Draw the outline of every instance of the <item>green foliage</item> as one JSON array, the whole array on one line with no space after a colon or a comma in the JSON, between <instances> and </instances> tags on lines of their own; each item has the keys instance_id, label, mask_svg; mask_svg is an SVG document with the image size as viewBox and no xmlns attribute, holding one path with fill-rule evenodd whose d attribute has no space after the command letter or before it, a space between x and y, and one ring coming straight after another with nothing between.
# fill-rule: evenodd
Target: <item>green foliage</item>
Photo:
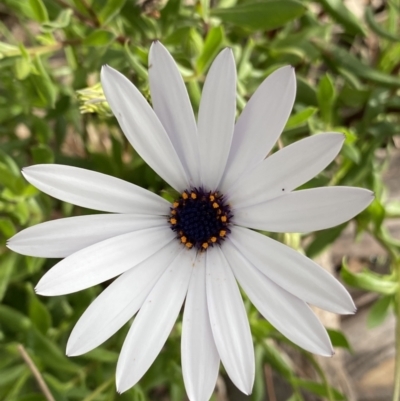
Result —
<instances>
[{"instance_id":1,"label":"green foliage","mask_svg":"<svg viewBox=\"0 0 400 401\"><path fill-rule=\"evenodd\" d=\"M363 19L357 18L341 0L239 0L195 1L192 6L180 0L156 2L73 0L3 0L0 5L2 20L0 24L0 382L0 399L7 401L43 401L43 396L21 355L19 344L23 345L56 399L61 401L144 400L167 398L179 401L185 398L180 365L179 323L155 363L138 385L121 396L116 395L114 377L117 358L128 328L124 327L102 346L85 355L72 359L65 356L66 341L77 319L105 286L101 286L67 296L47 298L36 296L32 288L55 261L17 255L6 249L6 240L23 228L51 219L89 213L43 195L24 180L20 168L37 163L58 163L82 167L113 175L169 197L170 188L148 168L127 142L111 114L99 83L101 65L109 64L128 76L150 101L147 67L148 50L152 40L160 39L168 48L178 63L196 113L204 79L211 62L222 48L231 46L238 68L238 107L240 111L265 77L282 65L292 64L297 73L297 94L295 106L281 139L283 146L310 135L325 131L340 131L347 137L342 152L327 170L304 186L309 187L324 185L352 185L373 189L376 198L369 208L354 220L358 235L368 232L387 250L391 271L381 276L366 269L355 275L344 262L341 274L344 283L380 294L367 319L370 327L380 325L398 298L400 240L391 237L385 227L387 218L400 218L399 201L388 202L381 178L385 163L376 157L377 151L389 153L400 130L400 78L399 8L389 1L379 11L367 6ZM340 401L344 396L328 386L321 374L317 383L298 376L291 360L279 346L295 347L262 318L249 303L250 321L255 344L257 371L252 401L265 399L264 366L268 365L288 382L293 390L292 400L302 400L302 390ZM329 247L346 227L347 223L337 227L306 235L306 254L313 257ZM328 330L333 346L351 350L348 341L340 331ZM367 48L371 37L375 49ZM293 237L291 243L299 243L299 237Z\"/></svg>"}]
</instances>

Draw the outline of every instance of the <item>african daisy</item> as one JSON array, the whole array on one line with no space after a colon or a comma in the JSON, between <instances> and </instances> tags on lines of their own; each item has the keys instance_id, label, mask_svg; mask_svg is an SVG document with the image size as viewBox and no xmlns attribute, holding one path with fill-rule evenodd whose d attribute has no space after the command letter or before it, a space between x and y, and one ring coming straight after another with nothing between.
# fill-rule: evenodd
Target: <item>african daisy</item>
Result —
<instances>
[{"instance_id":1,"label":"african daisy","mask_svg":"<svg viewBox=\"0 0 400 401\"><path fill-rule=\"evenodd\" d=\"M308 232L329 228L351 219L371 203L374 195L368 190L349 187L328 187L293 191L319 173L334 160L344 141L343 134L329 133L311 136L284 148L267 157L284 128L295 100L295 75L292 67L281 67L266 79L251 98L235 124L236 100L236 70L232 51L226 48L216 58L207 75L196 123L185 85L171 56L159 42L154 42L150 50L149 75L153 109L130 81L111 67L102 67L101 80L106 98L126 137L149 166L181 195L172 204L155 194L125 181L95 172L62 165L36 165L23 169L23 176L38 189L65 202L109 213L67 218L43 223L20 232L8 241L9 248L22 254L41 257L64 258L42 277L36 288L38 294L52 296L76 292L118 276L87 309L73 329L67 345L67 354L73 356L85 353L102 344L137 313L121 350L116 373L117 391L122 392L137 384L163 347L185 300L181 343L183 376L190 401L207 401L215 386L221 360L229 377L242 392L249 394L253 385L255 364L251 333L237 281L262 315L294 343L313 353L329 356L334 353L327 332L307 304L340 314L354 313L355 307L349 294L337 280L304 255L252 229L273 232Z\"/></svg>"}]
</instances>

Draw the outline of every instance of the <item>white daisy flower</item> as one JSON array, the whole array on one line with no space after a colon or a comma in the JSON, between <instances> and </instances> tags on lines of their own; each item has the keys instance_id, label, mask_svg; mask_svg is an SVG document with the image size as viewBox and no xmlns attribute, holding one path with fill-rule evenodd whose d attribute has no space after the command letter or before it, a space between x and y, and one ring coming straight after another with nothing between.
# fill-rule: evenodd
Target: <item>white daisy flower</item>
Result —
<instances>
[{"instance_id":1,"label":"white daisy flower","mask_svg":"<svg viewBox=\"0 0 400 401\"><path fill-rule=\"evenodd\" d=\"M301 140L267 157L284 128L295 100L295 76L293 67L280 68L266 79L251 98L235 124L236 100L236 70L231 49L222 50L211 66L204 85L197 125L184 83L170 54L158 41L150 49L149 72L153 109L132 83L117 71L107 66L102 69L101 80L106 98L124 133L134 148L155 172L182 195L171 204L153 193L117 178L78 168L59 165L36 165L23 169L23 176L38 189L65 202L109 213L68 218L43 223L20 232L9 241L8 247L22 254L40 257L64 258L42 277L36 288L38 294L52 296L76 292L118 276L87 309L73 329L67 345L67 354L73 356L85 353L102 344L137 313L121 350L116 373L117 391L123 392L135 385L145 373L163 347L185 300L182 333L182 365L185 385L190 401L204 401L209 399L215 387L220 361L234 384L247 395L252 391L255 367L252 337L237 281L262 315L291 341L313 353L331 357L333 350L327 332L307 304L340 314L355 313L355 307L350 295L336 279L304 255L252 229L274 232L307 232L329 228L351 219L371 203L374 195L368 190L349 187L330 187L293 191L319 173L335 159L345 139L341 133L326 133Z\"/></svg>"}]
</instances>

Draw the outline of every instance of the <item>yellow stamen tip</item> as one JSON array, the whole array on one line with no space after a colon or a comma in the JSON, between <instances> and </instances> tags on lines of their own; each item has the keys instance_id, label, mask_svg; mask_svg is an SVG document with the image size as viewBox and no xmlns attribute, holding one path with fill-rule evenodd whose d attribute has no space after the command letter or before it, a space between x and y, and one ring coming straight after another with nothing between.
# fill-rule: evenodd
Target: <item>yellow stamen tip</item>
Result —
<instances>
[{"instance_id":1,"label":"yellow stamen tip","mask_svg":"<svg viewBox=\"0 0 400 401\"><path fill-rule=\"evenodd\" d=\"M183 236L181 238L181 242L184 243L188 242L187 241L187 237Z\"/></svg>"},{"instance_id":2,"label":"yellow stamen tip","mask_svg":"<svg viewBox=\"0 0 400 401\"><path fill-rule=\"evenodd\" d=\"M207 249L209 245L208 244L207 242L206 242L202 244L202 247L205 249Z\"/></svg>"},{"instance_id":3,"label":"yellow stamen tip","mask_svg":"<svg viewBox=\"0 0 400 401\"><path fill-rule=\"evenodd\" d=\"M214 209L215 207L215 209L219 208L219 204L216 202L215 201L212 205Z\"/></svg>"},{"instance_id":4,"label":"yellow stamen tip","mask_svg":"<svg viewBox=\"0 0 400 401\"><path fill-rule=\"evenodd\" d=\"M185 244L187 248L190 248L194 245L192 243L188 242Z\"/></svg>"},{"instance_id":5,"label":"yellow stamen tip","mask_svg":"<svg viewBox=\"0 0 400 401\"><path fill-rule=\"evenodd\" d=\"M186 200L187 198L188 200L188 194L185 192L182 193L182 198Z\"/></svg>"},{"instance_id":6,"label":"yellow stamen tip","mask_svg":"<svg viewBox=\"0 0 400 401\"><path fill-rule=\"evenodd\" d=\"M194 192L191 193L191 198L194 199L198 198L197 197L197 194Z\"/></svg>"},{"instance_id":7,"label":"yellow stamen tip","mask_svg":"<svg viewBox=\"0 0 400 401\"><path fill-rule=\"evenodd\" d=\"M221 230L219 233L220 237L224 237L226 234L226 230Z\"/></svg>"},{"instance_id":8,"label":"yellow stamen tip","mask_svg":"<svg viewBox=\"0 0 400 401\"><path fill-rule=\"evenodd\" d=\"M227 217L226 216L222 216L221 219L222 222L226 222L227 221Z\"/></svg>"},{"instance_id":9,"label":"yellow stamen tip","mask_svg":"<svg viewBox=\"0 0 400 401\"><path fill-rule=\"evenodd\" d=\"M217 241L217 237L212 237L210 238L211 242L215 243Z\"/></svg>"},{"instance_id":10,"label":"yellow stamen tip","mask_svg":"<svg viewBox=\"0 0 400 401\"><path fill-rule=\"evenodd\" d=\"M175 218L171 218L170 221L171 224L175 225L177 222L177 220Z\"/></svg>"}]
</instances>

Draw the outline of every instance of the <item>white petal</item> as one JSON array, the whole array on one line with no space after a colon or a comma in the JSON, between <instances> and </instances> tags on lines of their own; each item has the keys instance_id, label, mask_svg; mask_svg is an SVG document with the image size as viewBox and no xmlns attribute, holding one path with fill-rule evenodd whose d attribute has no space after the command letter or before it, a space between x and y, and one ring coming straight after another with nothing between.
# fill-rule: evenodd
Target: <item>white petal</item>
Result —
<instances>
[{"instance_id":1,"label":"white petal","mask_svg":"<svg viewBox=\"0 0 400 401\"><path fill-rule=\"evenodd\" d=\"M103 240L123 234L147 228L156 227L161 227L167 225L165 216L136 215L128 214L102 214L98 215L89 215L59 219L43 223L26 229L18 233L8 241L7 247L15 252L25 255L50 258L64 258L80 250Z\"/></svg>"},{"instance_id":2,"label":"white petal","mask_svg":"<svg viewBox=\"0 0 400 401\"><path fill-rule=\"evenodd\" d=\"M61 295L76 292L100 283L112 278L130 269L154 254L170 242L174 240L175 236L168 226L164 228L159 227L141 230L113 237L83 249L69 256L58 263L47 272L41 279L35 289L38 294L48 296Z\"/></svg>"},{"instance_id":3,"label":"white petal","mask_svg":"<svg viewBox=\"0 0 400 401\"><path fill-rule=\"evenodd\" d=\"M251 301L264 317L278 330L289 339L296 344L310 352L325 356L332 356L334 352L328 335L325 329L307 304L303 301L284 290L264 275L241 255L234 245L229 240L224 243L223 251L237 279Z\"/></svg>"},{"instance_id":4,"label":"white petal","mask_svg":"<svg viewBox=\"0 0 400 401\"><path fill-rule=\"evenodd\" d=\"M290 293L304 301L331 312L342 314L354 313L356 309L350 295L340 282L310 259L291 248L283 244L251 230L236 226L232 228L229 238L245 257L264 274L278 285Z\"/></svg>"},{"instance_id":5,"label":"white petal","mask_svg":"<svg viewBox=\"0 0 400 401\"><path fill-rule=\"evenodd\" d=\"M229 191L227 197L235 209L257 204L286 194L308 181L320 172L332 162L340 150L344 140L344 135L336 133L328 133L312 136L294 143L286 147L270 156L249 173L244 175Z\"/></svg>"},{"instance_id":6,"label":"white petal","mask_svg":"<svg viewBox=\"0 0 400 401\"><path fill-rule=\"evenodd\" d=\"M155 113L146 100L133 84L124 76L117 71L108 66L103 66L101 73L101 80L103 89L107 100L125 135L134 148L154 171L174 188L179 191L185 190L188 186L187 177L177 154L164 128Z\"/></svg>"},{"instance_id":7,"label":"white petal","mask_svg":"<svg viewBox=\"0 0 400 401\"><path fill-rule=\"evenodd\" d=\"M123 392L135 385L149 368L161 350L171 331L181 308L188 288L190 278L195 262L196 253L183 248L176 258L165 271L144 302L126 338L121 351L117 366L116 379L118 392Z\"/></svg>"},{"instance_id":8,"label":"white petal","mask_svg":"<svg viewBox=\"0 0 400 401\"><path fill-rule=\"evenodd\" d=\"M46 164L44 165L35 165L23 169L22 173L27 180L34 186L47 194L63 201L71 203L75 205L91 209L115 213L128 213L165 215L168 214L169 203L157 195L140 187L122 180L103 174L84 169L69 166Z\"/></svg>"},{"instance_id":9,"label":"white petal","mask_svg":"<svg viewBox=\"0 0 400 401\"><path fill-rule=\"evenodd\" d=\"M218 375L220 358L214 342L207 305L206 288L206 278L205 255L203 252L198 255L198 262L192 273L191 279L186 300L183 321L181 347L181 353L183 377L187 394L190 401L207 401L210 399L215 387Z\"/></svg>"},{"instance_id":10,"label":"white petal","mask_svg":"<svg viewBox=\"0 0 400 401\"><path fill-rule=\"evenodd\" d=\"M207 250L206 256L206 277L207 299L212 331L219 355L227 373L232 381L243 393L247 394L251 393L254 381L255 367L253 343L247 316L239 290L233 274L219 246Z\"/></svg>"},{"instance_id":11,"label":"white petal","mask_svg":"<svg viewBox=\"0 0 400 401\"><path fill-rule=\"evenodd\" d=\"M286 66L277 70L267 77L250 99L240 116L235 126L233 138L226 171L221 188L224 193L241 174L252 169L264 159L269 153L282 132L293 107L296 91L296 82L294 68L290 66Z\"/></svg>"},{"instance_id":12,"label":"white petal","mask_svg":"<svg viewBox=\"0 0 400 401\"><path fill-rule=\"evenodd\" d=\"M186 88L181 75L174 60L166 49L159 41L154 41L150 49L149 58L149 77L153 108L164 127L191 181L191 186L198 186L200 182L200 168L197 133L197 129L193 111Z\"/></svg>"},{"instance_id":13,"label":"white petal","mask_svg":"<svg viewBox=\"0 0 400 401\"><path fill-rule=\"evenodd\" d=\"M213 63L209 71L204 85L199 109L198 122L198 134L200 150L201 166L201 176L204 187L209 190L215 190L217 187L223 175L231 144L234 126L234 122L236 110L236 68L233 54L231 49L224 49L217 57Z\"/></svg>"},{"instance_id":14,"label":"white petal","mask_svg":"<svg viewBox=\"0 0 400 401\"><path fill-rule=\"evenodd\" d=\"M367 207L373 201L374 196L373 192L361 188L347 187L325 187L298 191L290 193L262 203L239 209L234 211L234 224L257 229L274 232L307 232L330 228L343 223L351 219Z\"/></svg>"},{"instance_id":15,"label":"white petal","mask_svg":"<svg viewBox=\"0 0 400 401\"><path fill-rule=\"evenodd\" d=\"M86 310L77 323L72 331L67 344L67 356L75 356L83 354L95 348L104 342L123 326L139 309L161 275L176 256L182 246L176 241L172 242L138 265L124 273L105 289L91 304Z\"/></svg>"}]
</instances>

